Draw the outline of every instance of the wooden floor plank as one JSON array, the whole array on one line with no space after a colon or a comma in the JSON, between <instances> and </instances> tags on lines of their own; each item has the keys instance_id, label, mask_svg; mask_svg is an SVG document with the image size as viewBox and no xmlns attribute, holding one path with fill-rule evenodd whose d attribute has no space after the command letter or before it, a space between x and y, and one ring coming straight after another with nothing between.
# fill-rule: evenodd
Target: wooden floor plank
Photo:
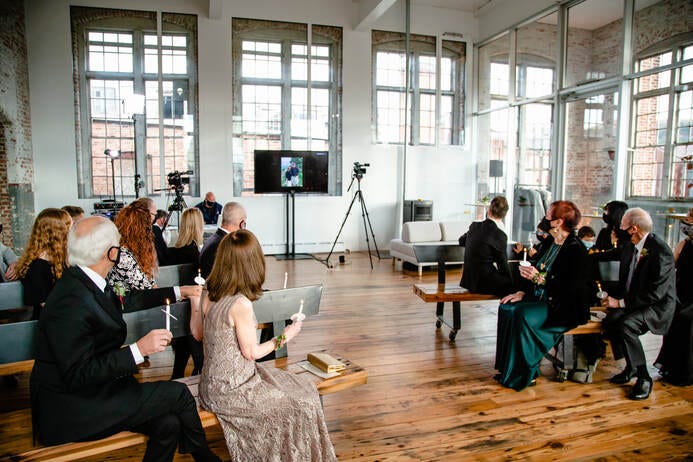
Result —
<instances>
[{"instance_id":1,"label":"wooden floor plank","mask_svg":"<svg viewBox=\"0 0 693 462\"><path fill-rule=\"evenodd\" d=\"M420 279L415 271L394 270L390 260L375 260L372 272L366 253L351 253L348 264L329 269L315 260L280 261L267 257L267 288L280 288L286 270L290 287L322 283L324 290L319 315L306 320L299 336L289 344L289 361L301 360L308 352L327 348L341 354L368 370L368 384L324 397L325 414L337 455L341 461L504 460L592 460L617 461L685 460L693 454L693 387L676 387L659 382L655 369L651 369L655 382L652 398L636 403L625 398L628 387L609 384L608 378L624 366L610 357L600 362L592 384L561 383L553 381L554 370L548 362L542 363L542 374L536 386L519 392L501 387L492 379L496 340L497 301L462 302L462 327L454 343L448 340L448 328L435 328L435 303L425 303L412 292L412 285L437 283L436 268L426 270ZM0 456L31 449L27 374L21 374L15 389L3 385L0 395ZM151 357L151 366L138 374L141 380L167 379L171 374L172 351ZM145 445L113 451L106 461L140 461ZM226 460L230 460L219 426L206 430L212 449ZM654 362L662 338L650 334L642 336L649 364ZM448 281L459 281L459 267L447 270ZM103 455L83 459L88 462L104 461ZM176 455L175 461L192 461L189 456ZM449 304L445 305L445 316L451 316Z\"/></svg>"}]
</instances>

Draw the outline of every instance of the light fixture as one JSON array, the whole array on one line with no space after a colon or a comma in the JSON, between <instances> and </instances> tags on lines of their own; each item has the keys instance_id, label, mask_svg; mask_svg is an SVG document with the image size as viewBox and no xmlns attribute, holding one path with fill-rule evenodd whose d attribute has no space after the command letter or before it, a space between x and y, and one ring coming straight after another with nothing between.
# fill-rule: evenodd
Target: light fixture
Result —
<instances>
[{"instance_id":1,"label":"light fixture","mask_svg":"<svg viewBox=\"0 0 693 462\"><path fill-rule=\"evenodd\" d=\"M134 186L135 198L139 198L139 192L140 188L144 187L144 183L140 180L141 176L138 169L138 162L137 147L138 143L137 130L137 115L145 115L145 95L132 93L134 94L127 95L122 101L122 112L124 116L132 119L133 123L133 135L134 157Z\"/></svg>"},{"instance_id":2,"label":"light fixture","mask_svg":"<svg viewBox=\"0 0 693 462\"><path fill-rule=\"evenodd\" d=\"M112 188L113 192L113 203L115 204L116 199L115 184L115 177L114 160L120 156L121 152L118 150L110 149L105 149L104 154L110 159L111 163Z\"/></svg>"}]
</instances>

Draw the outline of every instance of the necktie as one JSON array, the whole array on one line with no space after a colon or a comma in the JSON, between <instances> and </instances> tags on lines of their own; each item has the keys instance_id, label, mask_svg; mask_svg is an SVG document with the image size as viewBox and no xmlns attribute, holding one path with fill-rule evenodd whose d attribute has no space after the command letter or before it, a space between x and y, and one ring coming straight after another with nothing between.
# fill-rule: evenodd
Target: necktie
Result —
<instances>
[{"instance_id":1,"label":"necktie","mask_svg":"<svg viewBox=\"0 0 693 462\"><path fill-rule=\"evenodd\" d=\"M626 284L626 291L629 291L632 279L634 272L634 270L637 264L639 253L638 249L634 247L633 259L632 259Z\"/></svg>"}]
</instances>

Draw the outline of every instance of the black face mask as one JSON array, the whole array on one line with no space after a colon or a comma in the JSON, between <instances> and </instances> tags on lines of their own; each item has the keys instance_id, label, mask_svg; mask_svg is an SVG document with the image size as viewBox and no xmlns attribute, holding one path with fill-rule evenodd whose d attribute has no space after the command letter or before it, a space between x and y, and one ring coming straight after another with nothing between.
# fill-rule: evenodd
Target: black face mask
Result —
<instances>
[{"instance_id":1,"label":"black face mask","mask_svg":"<svg viewBox=\"0 0 693 462\"><path fill-rule=\"evenodd\" d=\"M107 251L107 259L113 263L114 263L114 266L117 266L120 260L121 254L121 247L119 246L111 246ZM114 260L110 258L110 254L112 249L117 249L117 254Z\"/></svg>"},{"instance_id":2,"label":"black face mask","mask_svg":"<svg viewBox=\"0 0 693 462\"><path fill-rule=\"evenodd\" d=\"M685 235L689 237L693 237L693 224L689 224L685 222L681 222L680 227L680 232Z\"/></svg>"},{"instance_id":3,"label":"black face mask","mask_svg":"<svg viewBox=\"0 0 693 462\"><path fill-rule=\"evenodd\" d=\"M610 225L610 216L608 214L604 213L602 216L603 221L608 225Z\"/></svg>"},{"instance_id":4,"label":"black face mask","mask_svg":"<svg viewBox=\"0 0 693 462\"><path fill-rule=\"evenodd\" d=\"M205 206L209 208L212 208L214 203L209 201L205 200Z\"/></svg>"}]
</instances>

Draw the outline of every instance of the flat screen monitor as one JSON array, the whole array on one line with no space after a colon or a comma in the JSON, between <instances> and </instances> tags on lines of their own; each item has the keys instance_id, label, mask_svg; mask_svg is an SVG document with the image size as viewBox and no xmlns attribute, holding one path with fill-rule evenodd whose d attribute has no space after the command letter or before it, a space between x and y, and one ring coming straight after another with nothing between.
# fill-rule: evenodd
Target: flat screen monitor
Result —
<instances>
[{"instance_id":1,"label":"flat screen monitor","mask_svg":"<svg viewBox=\"0 0 693 462\"><path fill-rule=\"evenodd\" d=\"M290 191L313 194L328 194L328 151L272 150L254 150L254 193L259 194L268 194L285 193Z\"/></svg>"}]
</instances>

